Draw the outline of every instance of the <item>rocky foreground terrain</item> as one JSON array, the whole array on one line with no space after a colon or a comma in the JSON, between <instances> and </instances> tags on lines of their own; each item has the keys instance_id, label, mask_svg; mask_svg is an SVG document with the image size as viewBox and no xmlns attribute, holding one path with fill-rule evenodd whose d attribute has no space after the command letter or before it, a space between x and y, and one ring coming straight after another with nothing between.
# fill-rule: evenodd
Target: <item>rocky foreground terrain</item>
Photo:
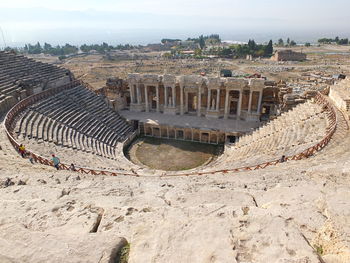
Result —
<instances>
[{"instance_id":1,"label":"rocky foreground terrain","mask_svg":"<svg viewBox=\"0 0 350 263\"><path fill-rule=\"evenodd\" d=\"M130 245L129 262L261 262L306 263L311 262L350 263L350 152L348 146L350 142L349 132L343 121L329 145L315 156L306 160L289 162L261 170L229 174L221 174L209 176L175 177L114 177L83 175L73 172L59 171L37 164L32 165L28 160L22 158L15 152L5 136L3 127L0 134L0 233L0 262L115 262L117 251L129 241Z\"/></svg>"}]
</instances>

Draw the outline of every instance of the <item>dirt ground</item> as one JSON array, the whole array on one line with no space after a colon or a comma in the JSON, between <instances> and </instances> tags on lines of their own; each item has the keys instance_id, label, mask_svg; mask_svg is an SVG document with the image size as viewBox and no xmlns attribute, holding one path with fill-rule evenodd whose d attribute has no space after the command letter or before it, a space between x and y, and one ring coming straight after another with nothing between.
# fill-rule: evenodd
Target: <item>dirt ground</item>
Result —
<instances>
[{"instance_id":1,"label":"dirt ground","mask_svg":"<svg viewBox=\"0 0 350 263\"><path fill-rule=\"evenodd\" d=\"M292 48L295 51L307 53L308 58L306 62L275 62L268 59L256 59L252 61L241 59L207 59L203 60L195 59L168 59L162 58L162 52L144 53L145 59L139 59L129 60L123 59L111 61L98 54L90 55L83 57L77 57L65 60L62 66L71 70L76 76L86 81L96 88L100 88L104 86L107 78L112 77L126 78L127 74L133 72L141 73L168 74L193 74L197 75L203 72L210 76L218 76L221 69L229 69L233 71L237 74L250 74L259 73L271 80L279 81L281 78L285 81L299 79L301 74L313 72L321 72L329 75L343 73L349 75L350 71L350 46L325 45L325 46L298 47Z\"/></svg>"},{"instance_id":2,"label":"dirt ground","mask_svg":"<svg viewBox=\"0 0 350 263\"><path fill-rule=\"evenodd\" d=\"M137 159L143 164L151 168L160 170L173 171L192 169L201 165L213 158L219 146L198 143L192 142L172 140L144 137L141 142L133 147L137 147L136 154Z\"/></svg>"},{"instance_id":3,"label":"dirt ground","mask_svg":"<svg viewBox=\"0 0 350 263\"><path fill-rule=\"evenodd\" d=\"M218 76L221 69L229 69L233 71L237 74L250 74L259 73L271 80L277 81L282 80L289 81L298 79L302 73L319 72L332 75L342 73L350 76L350 46L326 45L309 47L299 46L288 49L298 52L303 52L307 54L307 61L301 62L275 62L268 59L255 59L251 61L243 59L166 59L162 57L163 52L151 52L143 53L138 50L125 52L130 57L134 57L133 59L129 59L121 57L114 60L107 59L104 55L96 54L69 58L61 62L55 56L36 55L32 55L33 58L45 62L57 63L73 72L77 78L81 78L97 89L105 86L106 79L112 77L126 78L127 74L136 72L139 73L170 74L180 75L181 74L193 74L197 75L203 72L211 76ZM274 47L274 50L287 49L285 48Z\"/></svg>"}]
</instances>

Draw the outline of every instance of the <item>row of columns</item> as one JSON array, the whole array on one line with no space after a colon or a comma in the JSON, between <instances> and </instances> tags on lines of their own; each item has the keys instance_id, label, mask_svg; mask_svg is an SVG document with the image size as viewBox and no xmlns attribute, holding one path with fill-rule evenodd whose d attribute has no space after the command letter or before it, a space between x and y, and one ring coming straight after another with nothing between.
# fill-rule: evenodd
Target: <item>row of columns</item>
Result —
<instances>
[{"instance_id":1,"label":"row of columns","mask_svg":"<svg viewBox=\"0 0 350 263\"><path fill-rule=\"evenodd\" d=\"M218 144L219 142L219 138L220 132L216 132L206 131L206 132L198 130L199 132L199 142L203 142L202 137L203 135L207 135L208 137L207 143L212 143L211 140L211 136L214 135L216 136L216 142L214 143ZM151 132L150 136L154 137L158 137L153 134L155 134L154 129L158 129L159 131L159 138L170 138L169 126L166 126L166 135L165 137L163 133L162 135L162 127L160 126L154 127L156 126L150 126ZM181 139L185 140L189 140L189 139L184 137L186 137L185 131L184 129L180 129L172 128L174 132L174 138L177 139L178 139L177 132L182 130L183 136ZM194 130L195 129L191 128L191 141L196 141L198 140L194 140ZM146 128L144 125L144 134L146 134Z\"/></svg>"},{"instance_id":2,"label":"row of columns","mask_svg":"<svg viewBox=\"0 0 350 263\"><path fill-rule=\"evenodd\" d=\"M216 98L212 98L215 100L216 99L215 107L211 107L213 104L211 99L212 95L212 89L208 89L207 104L207 111L214 110L219 112L220 108L220 90L219 87L216 91ZM130 91L131 103L141 104L141 90L140 85L132 85ZM172 95L172 101L171 99L172 106L169 102L168 90L169 86L165 86L165 90L164 103L165 107L176 107L176 98L175 85L171 85ZM180 114L183 115L185 110L184 103L184 86L180 84ZM229 94L230 90L226 90L225 99L224 114L224 118L228 118L229 110ZM236 115L241 117L241 113L243 94L243 90L239 89L239 94L237 110ZM201 117L201 86L198 90L197 101L197 115ZM151 85L144 85L145 93L145 109L147 112L149 111L148 88ZM159 85L154 85L156 89L156 111L159 112L160 111L159 90ZM248 114L251 114L252 99L253 91L250 91L249 95L248 110ZM262 97L262 91L259 91L258 107L256 113L259 114L260 112ZM135 99L135 89L136 91L136 102ZM186 96L187 101L189 96Z\"/></svg>"}]
</instances>

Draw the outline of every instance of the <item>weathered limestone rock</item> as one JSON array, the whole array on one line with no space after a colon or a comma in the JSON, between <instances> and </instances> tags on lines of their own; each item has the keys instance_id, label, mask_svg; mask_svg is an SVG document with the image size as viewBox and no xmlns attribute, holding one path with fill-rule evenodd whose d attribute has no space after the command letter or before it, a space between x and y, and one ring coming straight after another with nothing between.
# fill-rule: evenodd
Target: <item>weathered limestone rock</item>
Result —
<instances>
[{"instance_id":1,"label":"weathered limestone rock","mask_svg":"<svg viewBox=\"0 0 350 263\"><path fill-rule=\"evenodd\" d=\"M77 233L71 236L65 232L58 232L52 231L48 232L32 231L21 226L17 225L12 225L8 226L2 226L0 229L1 234L0 241L0 262L53 262L73 262L89 262L93 263L97 262L110 263L115 262L114 260L119 250L128 242L123 238L119 238L113 235L103 234L97 234Z\"/></svg>"}]
</instances>

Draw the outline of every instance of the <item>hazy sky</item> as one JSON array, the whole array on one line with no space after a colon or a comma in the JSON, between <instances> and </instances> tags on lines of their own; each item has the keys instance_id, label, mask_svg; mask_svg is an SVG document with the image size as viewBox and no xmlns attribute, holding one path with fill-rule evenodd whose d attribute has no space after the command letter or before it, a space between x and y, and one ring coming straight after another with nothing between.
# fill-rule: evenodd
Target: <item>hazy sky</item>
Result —
<instances>
[{"instance_id":1,"label":"hazy sky","mask_svg":"<svg viewBox=\"0 0 350 263\"><path fill-rule=\"evenodd\" d=\"M201 34L219 33L224 40L245 40L253 38L259 41L266 41L271 38L275 40L280 37L290 37L298 41L309 40L314 40L321 36L337 36L346 37L350 36L350 0L294 0L290 1L276 0L173 0L59 0L0 0L0 26L4 34L7 45L20 45L27 42L32 43L38 41L59 44L68 42L74 44L106 42L113 44L122 43L140 43L159 42L161 38L184 38L197 36ZM0 46L4 45L0 34Z\"/></svg>"}]
</instances>

